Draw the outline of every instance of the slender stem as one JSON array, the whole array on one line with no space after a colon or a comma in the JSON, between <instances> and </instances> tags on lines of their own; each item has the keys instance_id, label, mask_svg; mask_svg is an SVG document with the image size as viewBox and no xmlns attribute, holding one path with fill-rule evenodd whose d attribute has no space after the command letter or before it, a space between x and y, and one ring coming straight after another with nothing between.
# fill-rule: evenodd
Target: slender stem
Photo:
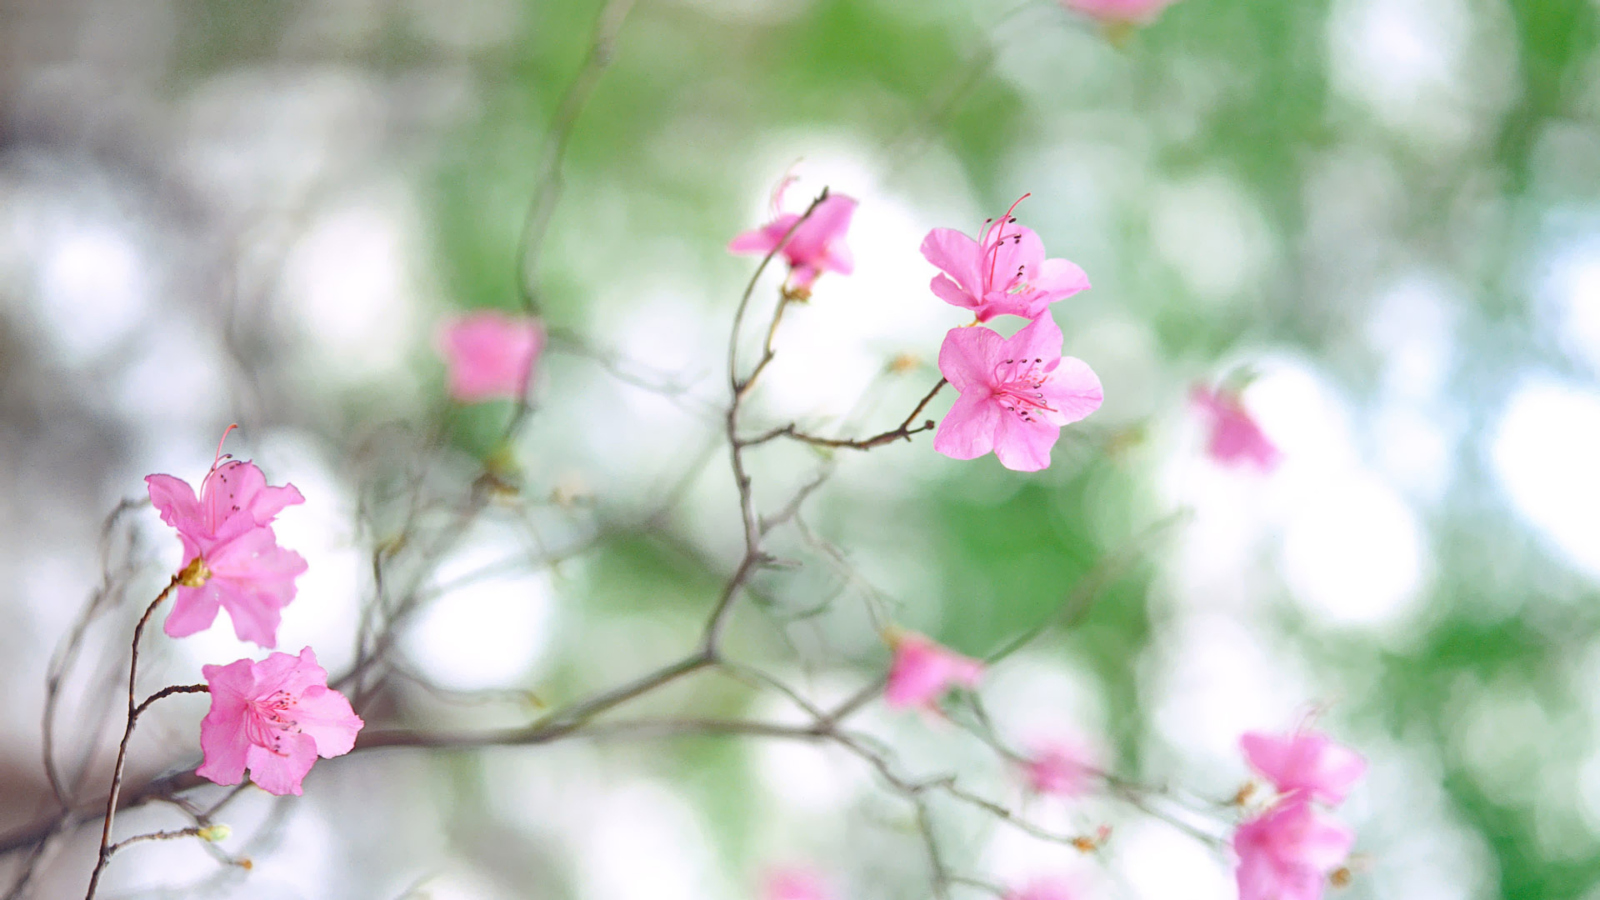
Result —
<instances>
[{"instance_id":1,"label":"slender stem","mask_svg":"<svg viewBox=\"0 0 1600 900\"><path fill-rule=\"evenodd\" d=\"M185 573L176 574L146 609L136 625L132 638L127 699L127 718L124 733L119 745L104 820L98 854L85 899L90 900L94 897L102 874L112 852L110 838L124 773L127 751L138 716L148 704L137 704L135 693L140 641L145 628L157 608L180 585Z\"/></svg>"},{"instance_id":2,"label":"slender stem","mask_svg":"<svg viewBox=\"0 0 1600 900\"><path fill-rule=\"evenodd\" d=\"M937 424L931 419L926 420L920 425L913 428L912 423L948 382L943 378L928 392L900 425L896 428L868 438L860 439L836 439L819 437L799 431L795 422L776 428L740 442L743 447L755 446L783 437L820 447L868 450L902 439L910 440L911 436L934 428Z\"/></svg>"},{"instance_id":3,"label":"slender stem","mask_svg":"<svg viewBox=\"0 0 1600 900\"><path fill-rule=\"evenodd\" d=\"M108 857L120 851L129 845L141 842L179 839L186 837L198 837L203 829L197 826L176 830L155 832L138 835L119 842L111 846L106 853Z\"/></svg>"},{"instance_id":4,"label":"slender stem","mask_svg":"<svg viewBox=\"0 0 1600 900\"><path fill-rule=\"evenodd\" d=\"M544 238L564 184L562 169L567 149L578 120L602 75L613 59L615 45L624 22L634 4L634 0L611 0L600 12L586 59L559 102L541 164L539 182L530 204L519 249L517 277L524 305L529 313L537 312L539 295L536 272Z\"/></svg>"}]
</instances>

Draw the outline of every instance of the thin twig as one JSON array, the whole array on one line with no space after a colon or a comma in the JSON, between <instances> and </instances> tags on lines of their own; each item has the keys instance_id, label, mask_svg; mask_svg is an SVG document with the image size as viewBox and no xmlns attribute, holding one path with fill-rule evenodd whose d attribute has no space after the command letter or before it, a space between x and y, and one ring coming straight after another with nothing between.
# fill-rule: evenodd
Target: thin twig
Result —
<instances>
[{"instance_id":1,"label":"thin twig","mask_svg":"<svg viewBox=\"0 0 1600 900\"><path fill-rule=\"evenodd\" d=\"M900 440L909 440L913 435L934 429L937 423L929 418L915 428L910 426L948 382L942 377L898 427L874 436L862 439L845 439L825 438L801 432L796 423L791 423L740 441L742 447L757 446L782 437L821 447L862 450L870 450Z\"/></svg>"},{"instance_id":2,"label":"thin twig","mask_svg":"<svg viewBox=\"0 0 1600 900\"><path fill-rule=\"evenodd\" d=\"M610 0L600 12L586 59L559 101L541 164L538 185L529 206L517 260L517 280L525 308L531 313L538 313L537 268L545 237L564 184L562 170L567 149L579 118L605 70L613 60L615 44L625 20L634 4L634 0Z\"/></svg>"},{"instance_id":3,"label":"thin twig","mask_svg":"<svg viewBox=\"0 0 1600 900\"><path fill-rule=\"evenodd\" d=\"M199 837L203 829L199 827L191 827L177 830L162 831L143 834L128 838L109 847L106 854L108 857L114 855L129 845L142 842L179 839L186 837Z\"/></svg>"},{"instance_id":4,"label":"thin twig","mask_svg":"<svg viewBox=\"0 0 1600 900\"><path fill-rule=\"evenodd\" d=\"M101 876L110 857L110 837L122 783L128 748L138 716L146 706L137 703L135 693L140 641L145 628L158 606L179 587L185 573L180 573L173 576L167 585L146 609L136 625L132 638L127 699L127 718L124 734L119 745L109 792L97 859L84 900L92 900L96 892Z\"/></svg>"}]
</instances>

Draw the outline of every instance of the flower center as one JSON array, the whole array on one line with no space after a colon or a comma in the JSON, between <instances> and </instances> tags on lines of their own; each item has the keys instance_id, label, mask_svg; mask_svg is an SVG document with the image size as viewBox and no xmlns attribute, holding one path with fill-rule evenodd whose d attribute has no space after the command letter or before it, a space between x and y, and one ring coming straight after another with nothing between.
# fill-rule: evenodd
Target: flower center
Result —
<instances>
[{"instance_id":1,"label":"flower center","mask_svg":"<svg viewBox=\"0 0 1600 900\"><path fill-rule=\"evenodd\" d=\"M996 386L993 395L1002 407L1015 414L1027 423L1033 423L1043 418L1040 414L1056 414L1060 412L1049 405L1041 389L1049 375L1042 358L1028 359L1006 359L995 369L993 382Z\"/></svg>"},{"instance_id":2,"label":"flower center","mask_svg":"<svg viewBox=\"0 0 1600 900\"><path fill-rule=\"evenodd\" d=\"M250 707L246 714L245 728L247 737L252 743L280 756L288 756L283 747L284 735L302 732L293 714L296 706L296 700L284 691L278 691L264 698L250 701Z\"/></svg>"}]
</instances>

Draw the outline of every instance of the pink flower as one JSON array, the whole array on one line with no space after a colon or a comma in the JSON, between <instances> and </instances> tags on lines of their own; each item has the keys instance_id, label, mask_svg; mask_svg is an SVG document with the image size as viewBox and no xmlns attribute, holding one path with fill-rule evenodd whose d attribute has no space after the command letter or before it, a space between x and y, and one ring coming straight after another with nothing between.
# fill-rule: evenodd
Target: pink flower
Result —
<instances>
[{"instance_id":1,"label":"pink flower","mask_svg":"<svg viewBox=\"0 0 1600 900\"><path fill-rule=\"evenodd\" d=\"M1191 399L1210 422L1210 436L1207 450L1212 459L1224 465L1253 465L1264 473L1275 468L1281 459L1281 452L1266 436L1242 404L1237 392L1220 389L1214 391L1202 385L1196 385L1191 392Z\"/></svg>"},{"instance_id":2,"label":"pink flower","mask_svg":"<svg viewBox=\"0 0 1600 900\"><path fill-rule=\"evenodd\" d=\"M452 320L440 331L437 348L446 361L449 372L449 392L454 399L464 403L476 403L503 397L514 399L523 397L534 366L545 342L545 332L539 321L532 317L508 315L493 311L481 311Z\"/></svg>"},{"instance_id":3,"label":"pink flower","mask_svg":"<svg viewBox=\"0 0 1600 900\"><path fill-rule=\"evenodd\" d=\"M762 894L763 900L831 900L835 896L821 876L814 871L806 868L793 867L773 869L767 873Z\"/></svg>"},{"instance_id":4,"label":"pink flower","mask_svg":"<svg viewBox=\"0 0 1600 900\"><path fill-rule=\"evenodd\" d=\"M1080 420L1100 407L1102 400L1102 387L1095 373L1082 360L1061 356L1062 335L1048 311L1008 339L983 326L959 327L948 332L939 355L939 370L961 395L936 431L934 449L954 459L973 459L993 450L1004 467L1019 471L1036 471L1047 467L1062 425Z\"/></svg>"},{"instance_id":5,"label":"pink flower","mask_svg":"<svg viewBox=\"0 0 1600 900\"><path fill-rule=\"evenodd\" d=\"M210 688L211 707L201 724L201 745L205 759L195 773L223 786L239 783L248 767L252 781L272 795L302 794L302 781L319 755L327 759L350 752L363 722L343 695L327 687L327 675L308 646L297 656L275 652L259 663L245 658L224 666L207 665L201 668Z\"/></svg>"},{"instance_id":6,"label":"pink flower","mask_svg":"<svg viewBox=\"0 0 1600 900\"><path fill-rule=\"evenodd\" d=\"M295 596L294 579L308 568L302 556L278 546L270 524L284 507L305 502L294 485L269 486L262 472L250 462L222 461L221 453L203 482L198 499L189 484L171 475L155 474L146 478L151 500L165 522L177 530L184 549L184 575L163 630L171 637L184 637L211 627L219 607L228 609L237 637L273 648L281 611Z\"/></svg>"},{"instance_id":7,"label":"pink flower","mask_svg":"<svg viewBox=\"0 0 1600 900\"><path fill-rule=\"evenodd\" d=\"M1315 813L1308 802L1290 800L1239 826L1232 844L1239 860L1237 878L1240 900L1319 900L1327 877L1344 862L1354 842L1354 832L1338 822Z\"/></svg>"},{"instance_id":8,"label":"pink flower","mask_svg":"<svg viewBox=\"0 0 1600 900\"><path fill-rule=\"evenodd\" d=\"M1240 742L1245 757L1251 767L1272 782L1279 793L1294 799L1313 799L1332 805L1342 803L1350 788L1364 773L1367 763L1359 753L1318 732L1304 730L1278 737L1255 732L1244 733Z\"/></svg>"},{"instance_id":9,"label":"pink flower","mask_svg":"<svg viewBox=\"0 0 1600 900\"><path fill-rule=\"evenodd\" d=\"M955 685L976 688L985 668L980 661L960 655L919 634L906 632L896 635L892 640L894 656L887 680L885 699L889 706L899 708L914 706L934 707L945 692Z\"/></svg>"},{"instance_id":10,"label":"pink flower","mask_svg":"<svg viewBox=\"0 0 1600 900\"><path fill-rule=\"evenodd\" d=\"M792 290L806 294L824 269L848 275L853 271L853 256L843 240L857 205L857 200L841 194L831 194L814 208L810 216L796 228L801 215L793 213L779 214L765 226L738 235L728 244L728 250L735 254L765 255L773 252L793 227L793 233L781 251L791 267ZM775 199L775 206L781 199L781 189Z\"/></svg>"},{"instance_id":11,"label":"pink flower","mask_svg":"<svg viewBox=\"0 0 1600 900\"><path fill-rule=\"evenodd\" d=\"M1061 0L1063 7L1086 15L1108 24L1148 24L1176 0Z\"/></svg>"},{"instance_id":12,"label":"pink flower","mask_svg":"<svg viewBox=\"0 0 1600 900\"><path fill-rule=\"evenodd\" d=\"M1089 790L1096 775L1089 750L1076 741L1060 738L1039 742L1033 755L1024 765L1029 785L1035 792L1065 797L1080 796Z\"/></svg>"},{"instance_id":13,"label":"pink flower","mask_svg":"<svg viewBox=\"0 0 1600 900\"><path fill-rule=\"evenodd\" d=\"M973 310L980 323L1006 313L1036 320L1052 303L1091 287L1084 270L1066 259L1046 259L1042 242L1033 230L1017 225L1009 210L998 222L986 225L978 240L952 229L933 229L920 245L923 256L945 273L935 276L929 286L935 295L953 305Z\"/></svg>"},{"instance_id":14,"label":"pink flower","mask_svg":"<svg viewBox=\"0 0 1600 900\"><path fill-rule=\"evenodd\" d=\"M1075 887L1065 879L1048 877L1033 879L1021 888L1007 891L1003 900L1073 900L1079 895Z\"/></svg>"}]
</instances>

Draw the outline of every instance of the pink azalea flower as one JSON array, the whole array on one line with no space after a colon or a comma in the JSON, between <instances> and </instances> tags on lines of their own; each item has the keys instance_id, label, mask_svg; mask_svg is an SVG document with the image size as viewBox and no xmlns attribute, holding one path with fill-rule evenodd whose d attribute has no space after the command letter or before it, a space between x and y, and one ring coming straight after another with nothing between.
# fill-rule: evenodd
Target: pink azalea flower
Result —
<instances>
[{"instance_id":1,"label":"pink azalea flower","mask_svg":"<svg viewBox=\"0 0 1600 900\"><path fill-rule=\"evenodd\" d=\"M790 265L792 289L802 294L807 293L823 270L851 274L854 266L853 255L843 241L858 201L843 194L830 194L812 212L811 216L795 228L800 215L793 213L779 214L765 226L738 235L727 245L731 253L764 256L774 251L793 227L793 233L781 252ZM781 189L775 199L775 205L781 201Z\"/></svg>"},{"instance_id":2,"label":"pink azalea flower","mask_svg":"<svg viewBox=\"0 0 1600 900\"><path fill-rule=\"evenodd\" d=\"M1290 800L1239 826L1232 844L1240 862L1236 873L1240 900L1320 900L1328 875L1344 863L1354 842L1354 833L1340 822L1316 814L1308 802Z\"/></svg>"},{"instance_id":3,"label":"pink azalea flower","mask_svg":"<svg viewBox=\"0 0 1600 900\"><path fill-rule=\"evenodd\" d=\"M831 900L835 896L823 878L813 870L795 867L774 869L769 871L765 879L762 900Z\"/></svg>"},{"instance_id":4,"label":"pink azalea flower","mask_svg":"<svg viewBox=\"0 0 1600 900\"><path fill-rule=\"evenodd\" d=\"M1091 17L1107 24L1148 24L1176 0L1061 0L1063 7Z\"/></svg>"},{"instance_id":5,"label":"pink azalea flower","mask_svg":"<svg viewBox=\"0 0 1600 900\"><path fill-rule=\"evenodd\" d=\"M523 397L535 363L545 343L545 332L539 321L531 317L509 315L494 311L480 311L450 321L441 329L437 348L446 361L449 373L449 392L454 399L464 403L476 403L499 398L518 398Z\"/></svg>"},{"instance_id":6,"label":"pink azalea flower","mask_svg":"<svg viewBox=\"0 0 1600 900\"><path fill-rule=\"evenodd\" d=\"M1037 743L1034 753L1024 766L1029 785L1037 793L1068 797L1081 796L1091 788L1096 774L1090 751L1079 742L1062 737Z\"/></svg>"},{"instance_id":7,"label":"pink azalea flower","mask_svg":"<svg viewBox=\"0 0 1600 900\"><path fill-rule=\"evenodd\" d=\"M949 689L957 685L975 689L981 679L985 667L980 661L960 655L919 634L901 633L892 639L894 654L884 698L889 706L899 708L917 706L932 708Z\"/></svg>"},{"instance_id":8,"label":"pink azalea flower","mask_svg":"<svg viewBox=\"0 0 1600 900\"><path fill-rule=\"evenodd\" d=\"M302 781L319 755L327 759L350 752L363 722L343 695L327 687L327 675L308 646L297 656L275 652L259 663L245 658L224 666L207 665L201 668L210 688L211 709L202 721L200 741L205 760L195 773L221 785L239 784L248 767L252 781L272 795L302 794Z\"/></svg>"},{"instance_id":9,"label":"pink azalea flower","mask_svg":"<svg viewBox=\"0 0 1600 900\"><path fill-rule=\"evenodd\" d=\"M1074 900L1080 895L1075 887L1065 879L1048 877L1034 879L1021 888L1007 891L1003 900Z\"/></svg>"},{"instance_id":10,"label":"pink azalea flower","mask_svg":"<svg viewBox=\"0 0 1600 900\"><path fill-rule=\"evenodd\" d=\"M1250 732L1241 737L1241 748L1250 766L1272 782L1279 793L1295 799L1313 799L1332 805L1342 803L1350 788L1364 773L1367 763L1359 753L1318 732L1304 730L1281 736Z\"/></svg>"},{"instance_id":11,"label":"pink azalea flower","mask_svg":"<svg viewBox=\"0 0 1600 900\"><path fill-rule=\"evenodd\" d=\"M221 454L202 484L198 499L189 484L173 476L157 473L146 478L151 500L165 522L177 530L184 549L184 571L190 574L181 584L163 630L171 637L185 637L210 627L220 607L228 610L238 638L273 648L281 611L295 596L294 579L308 568L298 553L279 547L270 524L282 509L305 501L294 485L269 486L260 470L249 462L222 459Z\"/></svg>"},{"instance_id":12,"label":"pink azalea flower","mask_svg":"<svg viewBox=\"0 0 1600 900\"><path fill-rule=\"evenodd\" d=\"M953 305L972 310L981 323L1005 313L1035 320L1049 308L1049 304L1091 287L1084 270L1066 259L1046 259L1043 244L1035 232L1017 224L1010 210L995 223L987 224L977 240L952 229L933 229L920 245L923 256L945 273L935 276L930 285L933 294Z\"/></svg>"},{"instance_id":13,"label":"pink azalea flower","mask_svg":"<svg viewBox=\"0 0 1600 900\"><path fill-rule=\"evenodd\" d=\"M1281 459L1281 452L1265 435L1243 405L1237 393L1224 389L1212 390L1201 384L1191 390L1191 399L1210 422L1210 435L1207 452L1216 462L1226 465L1253 465L1263 472L1269 472L1277 466Z\"/></svg>"},{"instance_id":14,"label":"pink azalea flower","mask_svg":"<svg viewBox=\"0 0 1600 900\"><path fill-rule=\"evenodd\" d=\"M1008 339L983 326L959 327L948 332L939 355L939 371L961 395L936 431L934 449L954 459L972 459L994 451L1004 467L1019 471L1036 471L1047 467L1062 426L1085 418L1102 404L1102 391L1099 379L1084 361L1061 355L1062 335L1048 311Z\"/></svg>"}]
</instances>

